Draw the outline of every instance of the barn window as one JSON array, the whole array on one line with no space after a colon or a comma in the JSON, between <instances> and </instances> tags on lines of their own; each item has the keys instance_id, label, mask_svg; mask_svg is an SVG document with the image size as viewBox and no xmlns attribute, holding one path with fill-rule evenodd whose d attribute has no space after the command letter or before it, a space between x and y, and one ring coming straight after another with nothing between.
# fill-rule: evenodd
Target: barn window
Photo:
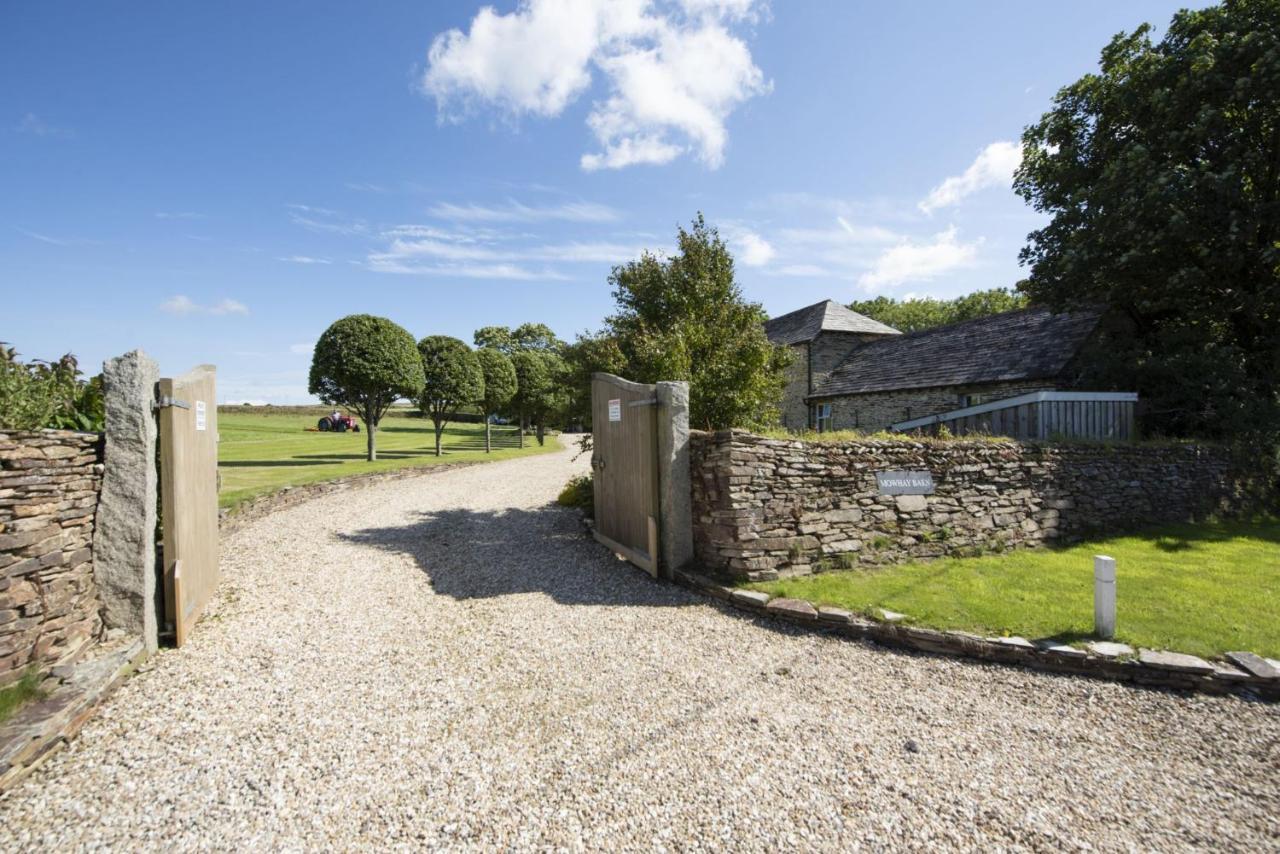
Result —
<instances>
[{"instance_id":1,"label":"barn window","mask_svg":"<svg viewBox=\"0 0 1280 854\"><path fill-rule=\"evenodd\" d=\"M812 406L812 424L814 429L818 432L827 432L831 430L833 425L832 403L820 403Z\"/></svg>"}]
</instances>

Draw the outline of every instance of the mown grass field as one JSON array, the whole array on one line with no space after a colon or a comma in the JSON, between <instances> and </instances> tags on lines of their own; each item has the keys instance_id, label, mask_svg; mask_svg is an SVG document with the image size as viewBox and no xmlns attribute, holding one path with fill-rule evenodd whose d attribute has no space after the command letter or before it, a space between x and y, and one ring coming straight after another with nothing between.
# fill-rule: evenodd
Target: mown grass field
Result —
<instances>
[{"instance_id":1,"label":"mown grass field","mask_svg":"<svg viewBox=\"0 0 1280 854\"><path fill-rule=\"evenodd\" d=\"M329 433L309 432L324 410L303 407L289 409L222 407L218 413L220 490L220 506L231 507L247 499L283 488L365 473L403 468L473 461L498 460L547 452L561 447L556 437L548 435L545 446L539 446L533 437L527 437L521 450L516 427L494 426L493 431L494 452L485 454L483 424L452 424L445 428L442 457L435 457L432 422L399 410L388 414L377 431L378 461L366 462L366 433Z\"/></svg>"},{"instance_id":2,"label":"mown grass field","mask_svg":"<svg viewBox=\"0 0 1280 854\"><path fill-rule=\"evenodd\" d=\"M864 613L882 607L908 615L910 623L934 628L963 630L989 635L1017 635L1033 639L1055 637L1067 642L1089 639L1093 631L1093 555L1106 554L1117 559L1117 639L1131 645L1211 656L1234 650L1251 651L1272 658L1280 657L1280 522L1272 517L1254 520L1165 526L1138 535L1100 539L1061 549L1026 550L997 556L941 560L890 567L833 572L802 578L750 585L775 595L795 597Z\"/></svg>"}]
</instances>

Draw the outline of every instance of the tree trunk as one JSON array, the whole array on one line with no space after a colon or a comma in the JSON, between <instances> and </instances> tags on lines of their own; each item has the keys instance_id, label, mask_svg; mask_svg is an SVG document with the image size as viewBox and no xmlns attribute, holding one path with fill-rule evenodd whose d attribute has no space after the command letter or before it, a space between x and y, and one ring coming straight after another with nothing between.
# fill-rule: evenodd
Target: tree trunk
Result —
<instances>
[{"instance_id":1,"label":"tree trunk","mask_svg":"<svg viewBox=\"0 0 1280 854\"><path fill-rule=\"evenodd\" d=\"M519 418L518 435L519 433L519 446L522 450L524 447L524 439L526 420L525 414L521 411Z\"/></svg>"},{"instance_id":2,"label":"tree trunk","mask_svg":"<svg viewBox=\"0 0 1280 854\"><path fill-rule=\"evenodd\" d=\"M539 446L545 445L544 438L544 423L542 418L539 418L536 423L536 435Z\"/></svg>"},{"instance_id":3,"label":"tree trunk","mask_svg":"<svg viewBox=\"0 0 1280 854\"><path fill-rule=\"evenodd\" d=\"M442 456L441 443L443 428L443 422L439 420L434 421L435 432L435 455L438 457Z\"/></svg>"},{"instance_id":4,"label":"tree trunk","mask_svg":"<svg viewBox=\"0 0 1280 854\"><path fill-rule=\"evenodd\" d=\"M377 460L375 438L376 424L366 417L365 424L367 443L367 461L373 461Z\"/></svg>"},{"instance_id":5,"label":"tree trunk","mask_svg":"<svg viewBox=\"0 0 1280 854\"><path fill-rule=\"evenodd\" d=\"M491 453L491 423L489 418L486 414L485 419L485 447L486 453Z\"/></svg>"}]
</instances>

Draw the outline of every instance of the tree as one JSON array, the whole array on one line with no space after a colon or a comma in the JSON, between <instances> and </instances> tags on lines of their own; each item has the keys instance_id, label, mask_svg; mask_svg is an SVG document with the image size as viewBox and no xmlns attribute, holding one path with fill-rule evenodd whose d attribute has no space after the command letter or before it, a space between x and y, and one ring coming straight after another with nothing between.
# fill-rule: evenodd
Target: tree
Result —
<instances>
[{"instance_id":1,"label":"tree","mask_svg":"<svg viewBox=\"0 0 1280 854\"><path fill-rule=\"evenodd\" d=\"M437 335L423 338L418 344L424 375L424 384L418 403L420 410L431 418L434 426L436 457L441 456L442 433L450 417L459 407L481 401L485 392L484 376L480 362L475 353L461 340L447 336Z\"/></svg>"},{"instance_id":2,"label":"tree","mask_svg":"<svg viewBox=\"0 0 1280 854\"><path fill-rule=\"evenodd\" d=\"M520 425L520 443L523 448L525 430L531 419L536 419L549 405L553 390L552 366L545 355L531 350L517 350L511 359L517 376L517 390L511 401L511 405L518 414Z\"/></svg>"},{"instance_id":3,"label":"tree","mask_svg":"<svg viewBox=\"0 0 1280 854\"><path fill-rule=\"evenodd\" d=\"M911 332L974 319L1023 308L1029 304L1026 296L1003 287L975 292L951 299L942 299L927 297L900 300L884 296L849 304L849 309L905 332Z\"/></svg>"},{"instance_id":4,"label":"tree","mask_svg":"<svg viewBox=\"0 0 1280 854\"><path fill-rule=\"evenodd\" d=\"M517 390L517 377L514 365L508 356L495 348L483 347L474 352L479 362L483 377L484 394L481 402L485 423L485 439L486 453L491 452L491 418L510 402Z\"/></svg>"},{"instance_id":5,"label":"tree","mask_svg":"<svg viewBox=\"0 0 1280 854\"><path fill-rule=\"evenodd\" d=\"M1104 336L1106 352L1093 368L1098 381L1137 388L1145 402L1148 428L1181 435L1242 434L1259 428L1276 433L1280 376L1280 50L1280 5L1272 0L1231 0L1204 10L1177 12L1160 43L1152 44L1149 25L1115 37L1102 52L1100 69L1059 90L1051 110L1023 133L1023 161L1015 176L1014 190L1051 221L1030 234L1020 259L1032 269L1022 288L1033 300L1058 308L1095 304L1110 309Z\"/></svg>"},{"instance_id":6,"label":"tree","mask_svg":"<svg viewBox=\"0 0 1280 854\"><path fill-rule=\"evenodd\" d=\"M598 372L617 374L627 374L626 361L616 339L608 332L590 333L583 332L565 351L567 403L565 413L567 421L581 425L589 429L591 425L591 389L593 375Z\"/></svg>"},{"instance_id":7,"label":"tree","mask_svg":"<svg viewBox=\"0 0 1280 854\"><path fill-rule=\"evenodd\" d=\"M98 432L104 428L105 415L101 374L87 381L81 378L77 359L70 353L55 362L36 360L26 363L19 361L17 351L0 341L0 430L33 430L51 428Z\"/></svg>"},{"instance_id":8,"label":"tree","mask_svg":"<svg viewBox=\"0 0 1280 854\"><path fill-rule=\"evenodd\" d=\"M491 348L499 350L509 356L520 350L533 350L559 353L563 351L565 345L547 325L539 323L525 323L513 329L501 326L489 326L481 328L474 333L473 342L477 348Z\"/></svg>"},{"instance_id":9,"label":"tree","mask_svg":"<svg viewBox=\"0 0 1280 854\"><path fill-rule=\"evenodd\" d=\"M790 352L769 342L764 332L765 312L759 304L746 302L735 280L732 257L717 232L698 214L690 230L678 229L679 254L664 260L646 252L640 259L615 268L609 278L619 310L605 322L625 361L627 377L636 381L687 380L690 384L690 424L707 429L760 425L775 422Z\"/></svg>"},{"instance_id":10,"label":"tree","mask_svg":"<svg viewBox=\"0 0 1280 854\"><path fill-rule=\"evenodd\" d=\"M376 460L376 429L387 410L397 399L415 397L420 391L424 381L422 362L411 335L405 329L385 318L362 314L344 317L331 325L320 337L314 349L308 390L326 404L343 406L359 415L365 423L368 461Z\"/></svg>"}]
</instances>

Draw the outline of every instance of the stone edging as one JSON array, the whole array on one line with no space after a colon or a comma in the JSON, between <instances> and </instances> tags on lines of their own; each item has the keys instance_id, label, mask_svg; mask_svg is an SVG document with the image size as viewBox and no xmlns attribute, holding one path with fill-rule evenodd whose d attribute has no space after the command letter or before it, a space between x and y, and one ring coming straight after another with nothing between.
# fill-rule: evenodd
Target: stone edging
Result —
<instances>
[{"instance_id":1,"label":"stone edging","mask_svg":"<svg viewBox=\"0 0 1280 854\"><path fill-rule=\"evenodd\" d=\"M0 726L0 793L4 792L37 768L75 737L86 722L94 715L101 704L148 656L141 639L135 639L75 665L59 665L52 670L52 677L61 680L48 696L23 706L13 717Z\"/></svg>"},{"instance_id":2,"label":"stone edging","mask_svg":"<svg viewBox=\"0 0 1280 854\"><path fill-rule=\"evenodd\" d=\"M957 656L1155 687L1217 694L1238 693L1280 702L1280 671L1270 661L1248 653L1230 653L1233 662L1211 662L1189 655L1142 649L1137 651L1126 645L1115 643L1092 643L1087 650L1045 641L1035 642L1019 637L990 638L959 631L943 631L900 624L902 616L885 611L886 621L878 622L831 606L817 606L805 600L773 597L764 592L734 588L695 572L675 571L672 581L720 600L738 609L768 616L821 631L929 653Z\"/></svg>"}]
</instances>

